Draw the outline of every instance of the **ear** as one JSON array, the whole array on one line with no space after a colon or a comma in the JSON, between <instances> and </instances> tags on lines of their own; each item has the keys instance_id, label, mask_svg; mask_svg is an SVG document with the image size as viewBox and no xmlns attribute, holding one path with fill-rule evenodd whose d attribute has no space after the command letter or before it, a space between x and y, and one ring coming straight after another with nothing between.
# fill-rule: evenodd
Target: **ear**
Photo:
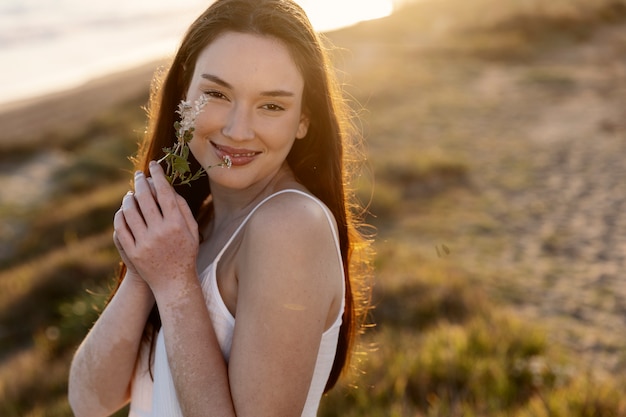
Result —
<instances>
[{"instance_id":1,"label":"ear","mask_svg":"<svg viewBox=\"0 0 626 417\"><path fill-rule=\"evenodd\" d=\"M309 123L309 119L308 115L304 112L302 112L296 134L296 139L303 139L306 135L308 132Z\"/></svg>"}]
</instances>

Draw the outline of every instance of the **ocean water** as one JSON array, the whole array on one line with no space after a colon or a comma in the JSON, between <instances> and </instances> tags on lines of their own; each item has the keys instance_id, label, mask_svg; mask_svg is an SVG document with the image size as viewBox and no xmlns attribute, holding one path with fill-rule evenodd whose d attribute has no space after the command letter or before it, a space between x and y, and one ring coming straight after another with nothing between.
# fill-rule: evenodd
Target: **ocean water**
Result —
<instances>
[{"instance_id":1,"label":"ocean water","mask_svg":"<svg viewBox=\"0 0 626 417\"><path fill-rule=\"evenodd\" d=\"M172 55L185 29L212 2L208 0L110 0L95 2L83 0L0 0L0 105L74 87L94 78L111 73L123 71L149 61ZM307 12L316 29L322 31L330 30L390 14L393 7L393 0L303 0L299 2Z\"/></svg>"}]
</instances>

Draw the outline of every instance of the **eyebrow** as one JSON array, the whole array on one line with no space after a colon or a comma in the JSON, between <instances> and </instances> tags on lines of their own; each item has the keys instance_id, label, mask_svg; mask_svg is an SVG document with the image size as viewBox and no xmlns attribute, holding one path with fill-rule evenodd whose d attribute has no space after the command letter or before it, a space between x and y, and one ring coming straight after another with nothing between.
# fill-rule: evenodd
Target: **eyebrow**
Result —
<instances>
[{"instance_id":1,"label":"eyebrow","mask_svg":"<svg viewBox=\"0 0 626 417\"><path fill-rule=\"evenodd\" d=\"M296 95L292 92L287 90L278 89L276 90L265 91L260 93L261 96L272 97L292 97ZM203 73L201 76L202 78L213 82L221 86L232 90L233 86L229 83L219 77L218 76L206 73Z\"/></svg>"}]
</instances>

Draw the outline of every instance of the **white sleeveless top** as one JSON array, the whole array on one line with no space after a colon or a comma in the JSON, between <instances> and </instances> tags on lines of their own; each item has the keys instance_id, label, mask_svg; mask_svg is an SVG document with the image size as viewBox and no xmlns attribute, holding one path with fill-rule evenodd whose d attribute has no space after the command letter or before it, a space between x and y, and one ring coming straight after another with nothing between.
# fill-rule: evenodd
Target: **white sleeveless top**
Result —
<instances>
[{"instance_id":1,"label":"white sleeveless top","mask_svg":"<svg viewBox=\"0 0 626 417\"><path fill-rule=\"evenodd\" d=\"M166 352L163 333L159 331L157 338L153 360L153 381L148 370L149 344L144 344L132 382L130 413L128 417L183 417L176 394ZM342 270L342 278L345 274L342 262L339 241L333 225L333 217L327 207L318 199L304 192L293 189L286 189L273 194L261 201L246 217L210 265L199 274L202 288L213 326L224 358L228 362L230 355L235 319L224 304L219 291L216 277L217 265L223 254L257 209L272 197L289 192L296 193L310 198L322 207L331 227ZM322 335L314 372L304 408L302 417L316 417L318 407L334 361L345 302L345 283L344 293L339 314L335 321Z\"/></svg>"}]
</instances>

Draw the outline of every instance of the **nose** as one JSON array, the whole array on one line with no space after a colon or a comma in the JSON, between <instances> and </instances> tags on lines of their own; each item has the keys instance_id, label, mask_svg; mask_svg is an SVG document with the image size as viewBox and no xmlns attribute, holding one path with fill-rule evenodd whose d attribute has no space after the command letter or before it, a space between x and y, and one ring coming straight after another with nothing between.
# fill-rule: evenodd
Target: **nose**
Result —
<instances>
[{"instance_id":1,"label":"nose","mask_svg":"<svg viewBox=\"0 0 626 417\"><path fill-rule=\"evenodd\" d=\"M249 140L254 138L254 132L252 126L252 116L245 106L239 105L235 105L230 110L227 116L227 119L222 129L222 134L227 137L233 140Z\"/></svg>"}]
</instances>

